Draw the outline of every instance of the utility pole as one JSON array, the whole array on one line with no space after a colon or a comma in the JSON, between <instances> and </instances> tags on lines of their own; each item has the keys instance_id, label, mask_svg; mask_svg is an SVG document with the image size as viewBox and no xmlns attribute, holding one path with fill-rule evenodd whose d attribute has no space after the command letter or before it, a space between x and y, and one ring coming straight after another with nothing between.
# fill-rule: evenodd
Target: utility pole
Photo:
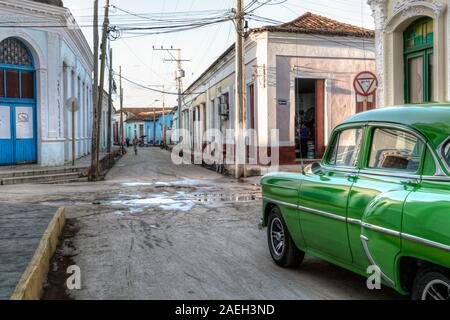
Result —
<instances>
[{"instance_id":1,"label":"utility pole","mask_svg":"<svg viewBox=\"0 0 450 320\"><path fill-rule=\"evenodd\" d=\"M165 85L163 85L162 88L163 93L162 100L163 106L162 123L162 137L163 141L162 142L162 146L164 147L166 142L166 138L165 121Z\"/></svg>"},{"instance_id":2,"label":"utility pole","mask_svg":"<svg viewBox=\"0 0 450 320\"><path fill-rule=\"evenodd\" d=\"M92 97L93 106L92 140L91 145L91 168L89 172L89 180L92 181L95 179L96 166L97 162L96 156L97 154L97 141L98 109L97 105L98 103L98 66L99 44L98 21L98 0L94 0L94 11L93 34L93 38L94 54L93 58L94 70Z\"/></svg>"},{"instance_id":3,"label":"utility pole","mask_svg":"<svg viewBox=\"0 0 450 320\"><path fill-rule=\"evenodd\" d=\"M96 126L97 131L96 152L95 161L96 159L95 168L95 177L96 181L100 176L99 167L99 158L100 140L101 118L101 113L103 101L104 83L105 75L106 55L108 30L109 26L109 0L106 0L105 10L104 17L102 38L101 47L100 77L99 90L97 107L98 111L97 128Z\"/></svg>"},{"instance_id":4,"label":"utility pole","mask_svg":"<svg viewBox=\"0 0 450 320\"><path fill-rule=\"evenodd\" d=\"M243 0L236 0L236 10L235 23L236 27L235 62L235 67L236 71L235 74L236 78L235 103L236 108L235 117L235 138L236 142L235 155L235 175L236 179L240 179L245 172L245 152L246 148L244 143L242 151L240 148L244 137L243 133L244 129L245 96L244 60L244 39L243 35L244 27L244 5ZM244 152L244 163L240 165L238 155L242 152Z\"/></svg>"},{"instance_id":5,"label":"utility pole","mask_svg":"<svg viewBox=\"0 0 450 320\"><path fill-rule=\"evenodd\" d=\"M112 52L112 48L110 48L109 53L109 78L108 109L108 113L107 134L107 152L109 156L111 152L112 142L112 126L111 128L112 122L112 101L113 79L113 67Z\"/></svg>"},{"instance_id":6,"label":"utility pole","mask_svg":"<svg viewBox=\"0 0 450 320\"><path fill-rule=\"evenodd\" d=\"M123 156L124 154L124 141L123 114L123 96L122 77L122 69L120 65L119 70L120 84L120 140L121 152Z\"/></svg>"},{"instance_id":7,"label":"utility pole","mask_svg":"<svg viewBox=\"0 0 450 320\"><path fill-rule=\"evenodd\" d=\"M172 57L172 59L164 59L165 62L177 62L177 69L175 74L175 78L177 86L178 94L178 143L180 140L180 136L182 124L181 113L183 98L183 85L182 80L185 76L185 72L182 67L182 62L186 62L191 60L185 60L181 58L181 49L165 48L161 47L160 49L153 48L153 50L158 51L167 51ZM172 52L177 51L177 57L173 56Z\"/></svg>"}]
</instances>

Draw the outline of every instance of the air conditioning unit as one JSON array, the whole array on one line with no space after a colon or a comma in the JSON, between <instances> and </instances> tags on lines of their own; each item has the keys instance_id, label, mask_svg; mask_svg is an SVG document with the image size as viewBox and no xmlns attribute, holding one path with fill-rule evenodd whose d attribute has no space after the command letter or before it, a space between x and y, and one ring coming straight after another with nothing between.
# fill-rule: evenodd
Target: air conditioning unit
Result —
<instances>
[{"instance_id":1,"label":"air conditioning unit","mask_svg":"<svg viewBox=\"0 0 450 320\"><path fill-rule=\"evenodd\" d=\"M230 109L229 111L229 107L228 103L221 103L220 106L220 114L223 118L227 118L228 120Z\"/></svg>"}]
</instances>

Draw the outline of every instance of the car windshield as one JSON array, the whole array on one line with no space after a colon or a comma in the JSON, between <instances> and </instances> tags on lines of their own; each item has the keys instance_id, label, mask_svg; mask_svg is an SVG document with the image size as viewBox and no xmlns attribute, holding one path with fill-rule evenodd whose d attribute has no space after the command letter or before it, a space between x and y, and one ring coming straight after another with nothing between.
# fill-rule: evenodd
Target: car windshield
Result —
<instances>
[{"instance_id":1,"label":"car windshield","mask_svg":"<svg viewBox=\"0 0 450 320\"><path fill-rule=\"evenodd\" d=\"M448 165L450 166L450 138L444 146L443 151L443 155Z\"/></svg>"}]
</instances>

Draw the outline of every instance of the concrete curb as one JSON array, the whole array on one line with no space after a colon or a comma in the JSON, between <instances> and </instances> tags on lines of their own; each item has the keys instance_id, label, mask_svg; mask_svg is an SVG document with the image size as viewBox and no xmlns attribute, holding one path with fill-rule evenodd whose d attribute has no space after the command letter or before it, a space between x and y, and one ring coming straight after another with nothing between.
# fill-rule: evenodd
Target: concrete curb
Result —
<instances>
[{"instance_id":1,"label":"concrete curb","mask_svg":"<svg viewBox=\"0 0 450 320\"><path fill-rule=\"evenodd\" d=\"M59 208L52 219L40 241L33 257L22 276L13 293L10 299L13 300L36 300L40 299L41 291L49 269L50 261L57 247L59 237L64 227L66 221L65 212L65 208Z\"/></svg>"}]
</instances>

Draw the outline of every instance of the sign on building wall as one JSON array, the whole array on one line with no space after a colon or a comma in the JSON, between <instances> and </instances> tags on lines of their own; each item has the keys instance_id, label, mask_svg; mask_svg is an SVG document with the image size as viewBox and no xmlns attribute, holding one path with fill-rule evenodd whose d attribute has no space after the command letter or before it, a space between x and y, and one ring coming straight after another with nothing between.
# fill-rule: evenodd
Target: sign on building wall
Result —
<instances>
[{"instance_id":1,"label":"sign on building wall","mask_svg":"<svg viewBox=\"0 0 450 320\"><path fill-rule=\"evenodd\" d=\"M19 139L33 139L34 135L33 134L33 108L31 107L16 107L16 138Z\"/></svg>"},{"instance_id":2,"label":"sign on building wall","mask_svg":"<svg viewBox=\"0 0 450 320\"><path fill-rule=\"evenodd\" d=\"M354 88L357 94L366 97L373 95L376 91L378 87L378 81L377 77L371 72L369 71L365 71L360 73L355 77L354 82Z\"/></svg>"},{"instance_id":3,"label":"sign on building wall","mask_svg":"<svg viewBox=\"0 0 450 320\"><path fill-rule=\"evenodd\" d=\"M0 139L11 139L11 133L10 114L10 107L6 106L0 106Z\"/></svg>"}]
</instances>

